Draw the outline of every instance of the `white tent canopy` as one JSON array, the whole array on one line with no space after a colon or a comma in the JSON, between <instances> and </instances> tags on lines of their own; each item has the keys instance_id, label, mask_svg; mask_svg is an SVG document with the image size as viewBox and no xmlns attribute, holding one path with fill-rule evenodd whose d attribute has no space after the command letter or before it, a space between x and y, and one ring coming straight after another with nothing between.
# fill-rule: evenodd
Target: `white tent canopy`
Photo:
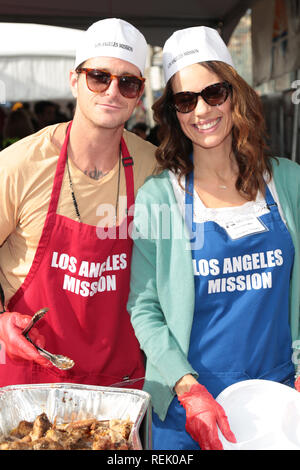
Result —
<instances>
[{"instance_id":1,"label":"white tent canopy","mask_svg":"<svg viewBox=\"0 0 300 470\"><path fill-rule=\"evenodd\" d=\"M152 46L162 46L165 40L177 29L200 25L205 25L217 28L221 28L223 37L227 41L242 15L256 0L152 0L147 2L139 0L107 0L103 1L95 0L53 0L49 2L38 0L0 0L0 17L2 22L12 22L44 24L74 28L85 30L92 23L102 18L117 17L128 21L140 29Z\"/></svg>"},{"instance_id":2,"label":"white tent canopy","mask_svg":"<svg viewBox=\"0 0 300 470\"><path fill-rule=\"evenodd\" d=\"M72 99L68 80L70 71L73 67L76 47L84 31L68 28L35 24L7 23L0 23L0 102L4 103L8 101L31 101L45 99Z\"/></svg>"}]
</instances>

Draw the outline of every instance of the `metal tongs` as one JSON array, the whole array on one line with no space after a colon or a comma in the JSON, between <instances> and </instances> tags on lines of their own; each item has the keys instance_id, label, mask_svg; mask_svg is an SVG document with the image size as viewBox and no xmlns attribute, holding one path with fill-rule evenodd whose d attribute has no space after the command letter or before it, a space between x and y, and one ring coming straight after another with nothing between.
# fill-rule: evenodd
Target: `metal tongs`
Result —
<instances>
[{"instance_id":1,"label":"metal tongs","mask_svg":"<svg viewBox=\"0 0 300 470\"><path fill-rule=\"evenodd\" d=\"M72 359L62 355L53 354L36 345L30 338L28 335L30 331L37 321L38 321L48 312L49 308L44 308L37 311L33 316L31 320L27 326L22 332L22 333L31 344L38 350L41 355L47 359L56 367L62 370L67 370L73 367L75 363Z\"/></svg>"}]
</instances>

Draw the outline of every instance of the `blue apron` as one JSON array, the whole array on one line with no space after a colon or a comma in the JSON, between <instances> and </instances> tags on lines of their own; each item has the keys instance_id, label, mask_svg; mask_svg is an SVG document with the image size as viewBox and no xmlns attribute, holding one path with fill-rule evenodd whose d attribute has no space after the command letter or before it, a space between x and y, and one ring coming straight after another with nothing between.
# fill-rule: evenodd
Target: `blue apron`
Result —
<instances>
[{"instance_id":1,"label":"blue apron","mask_svg":"<svg viewBox=\"0 0 300 470\"><path fill-rule=\"evenodd\" d=\"M195 287L195 307L188 358L191 365L199 374L198 382L205 386L211 394L215 397L225 388L239 381L258 378L272 380L293 386L294 378L294 367L292 361L292 342L289 324L289 286L294 257L294 249L291 237L282 219L269 189L266 184L266 201L269 212L257 218L250 214L248 221L232 231L233 220L226 229L214 222L195 223L193 219L193 174L190 174L186 194L186 223L191 231L191 240ZM175 396L163 423L153 411L153 449L179 450L201 449L185 430L185 411Z\"/></svg>"}]
</instances>

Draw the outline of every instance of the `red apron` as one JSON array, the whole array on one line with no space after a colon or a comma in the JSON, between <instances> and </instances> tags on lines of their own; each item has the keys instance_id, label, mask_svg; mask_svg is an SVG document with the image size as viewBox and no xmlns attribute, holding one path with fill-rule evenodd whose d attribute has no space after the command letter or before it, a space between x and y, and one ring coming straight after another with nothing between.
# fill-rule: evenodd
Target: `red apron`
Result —
<instances>
[{"instance_id":1,"label":"red apron","mask_svg":"<svg viewBox=\"0 0 300 470\"><path fill-rule=\"evenodd\" d=\"M121 141L122 161L124 167L126 183L128 215L120 226L107 229L112 235L105 238L97 236L97 227L78 222L56 213L66 164L70 125L58 160L49 207L42 233L32 266L24 282L9 302L8 310L32 315L41 308L47 307L49 310L36 326L45 338L45 349L53 353L66 355L75 361L75 366L67 371L62 371L51 365L48 369L29 361L13 361L6 355L5 364L0 364L0 386L16 384L66 382L107 386L129 379L144 377L144 360L134 333L126 307L129 292L132 239L126 230L131 226L133 215L129 216L129 209L134 203L134 185L132 161L124 140ZM142 389L143 379L128 386Z\"/></svg>"}]
</instances>

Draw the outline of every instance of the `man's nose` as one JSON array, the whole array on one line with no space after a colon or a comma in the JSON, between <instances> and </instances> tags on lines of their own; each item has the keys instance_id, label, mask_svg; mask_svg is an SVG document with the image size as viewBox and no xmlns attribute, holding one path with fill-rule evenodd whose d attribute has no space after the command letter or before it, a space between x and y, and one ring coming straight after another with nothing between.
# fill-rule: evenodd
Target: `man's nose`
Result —
<instances>
[{"instance_id":1,"label":"man's nose","mask_svg":"<svg viewBox=\"0 0 300 470\"><path fill-rule=\"evenodd\" d=\"M112 77L109 85L105 91L105 92L109 94L113 94L120 93L118 83L118 78L116 77Z\"/></svg>"}]
</instances>

